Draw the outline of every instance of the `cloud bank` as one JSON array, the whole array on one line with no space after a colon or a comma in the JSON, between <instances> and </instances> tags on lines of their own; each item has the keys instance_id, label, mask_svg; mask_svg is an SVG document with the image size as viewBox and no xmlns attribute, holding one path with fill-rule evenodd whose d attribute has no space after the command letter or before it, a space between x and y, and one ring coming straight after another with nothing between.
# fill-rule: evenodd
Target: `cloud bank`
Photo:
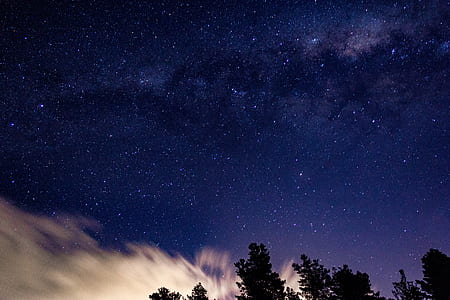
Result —
<instances>
[{"instance_id":1,"label":"cloud bank","mask_svg":"<svg viewBox=\"0 0 450 300\"><path fill-rule=\"evenodd\" d=\"M84 231L98 229L99 225L95 221L81 217L61 216L53 218L35 215L19 209L0 198L0 289L1 299L148 299L148 295L162 286L179 292L184 295L189 294L196 283L201 282L208 291L210 299L232 300L238 291L235 283L238 279L234 272L233 264L228 254L207 248L200 251L193 262L179 256L172 256L153 246L145 245L127 244L128 253L104 249ZM282 267L281 277L287 279L287 285L293 287L297 285L295 276L289 262Z\"/></svg>"},{"instance_id":2,"label":"cloud bank","mask_svg":"<svg viewBox=\"0 0 450 300\"><path fill-rule=\"evenodd\" d=\"M233 299L236 292L235 277L229 257L226 253L215 251L211 249L202 249L193 263L180 256L172 256L155 247L144 245L126 245L130 251L126 254L101 248L83 229L94 229L98 225L93 221L81 218L65 217L52 218L34 215L20 210L4 201L0 201L0 287L2 299L148 299L148 295L162 286L178 291L183 294L188 294L197 282L202 282L209 292L210 298Z\"/></svg>"}]
</instances>

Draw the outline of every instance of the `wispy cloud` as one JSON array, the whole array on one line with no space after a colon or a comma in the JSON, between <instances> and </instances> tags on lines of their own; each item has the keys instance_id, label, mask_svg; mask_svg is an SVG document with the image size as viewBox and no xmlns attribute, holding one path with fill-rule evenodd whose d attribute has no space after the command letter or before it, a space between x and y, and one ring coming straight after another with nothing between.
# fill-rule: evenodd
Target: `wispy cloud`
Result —
<instances>
[{"instance_id":1,"label":"wispy cloud","mask_svg":"<svg viewBox=\"0 0 450 300\"><path fill-rule=\"evenodd\" d=\"M197 282L202 282L212 298L224 299L233 299L236 292L235 277L230 258L226 253L204 248L192 262L180 256L172 256L155 247L131 244L127 245L130 251L126 254L101 248L96 241L82 230L98 226L94 221L82 218L68 217L51 218L43 216L37 216L20 210L4 201L0 201L0 287L2 299L147 299L149 294L162 286L178 291L183 294L188 294Z\"/></svg>"}]
</instances>

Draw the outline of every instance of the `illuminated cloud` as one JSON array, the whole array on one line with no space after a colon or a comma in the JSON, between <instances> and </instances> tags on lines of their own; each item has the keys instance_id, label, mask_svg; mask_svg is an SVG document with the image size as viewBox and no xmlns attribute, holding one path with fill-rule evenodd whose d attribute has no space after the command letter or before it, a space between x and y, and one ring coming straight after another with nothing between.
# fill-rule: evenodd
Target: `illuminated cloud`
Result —
<instances>
[{"instance_id":1,"label":"illuminated cloud","mask_svg":"<svg viewBox=\"0 0 450 300\"><path fill-rule=\"evenodd\" d=\"M1 200L0 206L0 287L3 299L146 299L150 293L162 286L178 291L183 294L188 294L197 282L201 282L208 289L210 297L224 299L234 299L236 290L234 270L227 254L204 248L197 256L194 264L180 256L171 256L157 248L144 245L127 245L130 250L128 254L103 249L87 234L82 230L88 228L92 229L97 226L95 222L83 218L61 217L53 219L24 212Z\"/></svg>"}]
</instances>

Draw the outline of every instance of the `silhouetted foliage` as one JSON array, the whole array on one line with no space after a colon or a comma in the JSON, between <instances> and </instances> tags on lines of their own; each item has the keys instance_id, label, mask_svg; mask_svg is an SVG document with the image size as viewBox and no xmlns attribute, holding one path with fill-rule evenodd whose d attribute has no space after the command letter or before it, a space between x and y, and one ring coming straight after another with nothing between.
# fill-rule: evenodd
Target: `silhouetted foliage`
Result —
<instances>
[{"instance_id":1,"label":"silhouetted foliage","mask_svg":"<svg viewBox=\"0 0 450 300\"><path fill-rule=\"evenodd\" d=\"M378 295L380 293L375 293L371 290L371 286L368 274L357 271L357 274L353 273L351 269L349 269L347 265L342 266L344 267L338 269L334 269L332 280L331 289L333 293L332 299L349 300L359 300L380 299L384 299Z\"/></svg>"},{"instance_id":2,"label":"silhouetted foliage","mask_svg":"<svg viewBox=\"0 0 450 300\"><path fill-rule=\"evenodd\" d=\"M235 297L239 300L284 300L286 296L284 288L285 281L281 280L278 273L272 271L272 266L269 253L265 246L262 244L251 243L249 246L249 257L247 260L241 259L235 264L237 271L237 275L241 278L242 282L237 282L241 295Z\"/></svg>"},{"instance_id":3,"label":"silhouetted foliage","mask_svg":"<svg viewBox=\"0 0 450 300\"><path fill-rule=\"evenodd\" d=\"M428 294L431 299L436 300L450 300L450 257L436 249L431 249L422 257L423 275L423 280L417 282L421 285L422 290Z\"/></svg>"},{"instance_id":4,"label":"silhouetted foliage","mask_svg":"<svg viewBox=\"0 0 450 300\"><path fill-rule=\"evenodd\" d=\"M302 254L301 257L302 263L300 264L294 263L292 266L297 273L300 277L299 281L298 281L300 289L300 295L304 298L308 300L317 300L328 299L330 295L331 276L329 275L330 271L320 264L317 259L311 261L306 255Z\"/></svg>"},{"instance_id":5,"label":"silhouetted foliage","mask_svg":"<svg viewBox=\"0 0 450 300\"><path fill-rule=\"evenodd\" d=\"M170 292L169 289L165 288L166 287L162 287L160 288L159 288L157 293L154 293L149 296L148 297L153 300L180 300L181 298L181 294L176 292Z\"/></svg>"},{"instance_id":6,"label":"silhouetted foliage","mask_svg":"<svg viewBox=\"0 0 450 300\"><path fill-rule=\"evenodd\" d=\"M286 299L289 300L300 300L300 297L298 292L296 292L291 288L287 287L286 290Z\"/></svg>"},{"instance_id":7,"label":"silhouetted foliage","mask_svg":"<svg viewBox=\"0 0 450 300\"><path fill-rule=\"evenodd\" d=\"M190 300L209 300L209 298L207 296L207 292L205 288L203 287L201 283L198 283L193 289L190 297L189 295L188 298Z\"/></svg>"},{"instance_id":8,"label":"silhouetted foliage","mask_svg":"<svg viewBox=\"0 0 450 300\"><path fill-rule=\"evenodd\" d=\"M359 272L354 273L346 264L339 268L333 268L332 277L330 271L320 264L318 259L312 260L302 253L300 265L293 262L292 266L299 276L300 293L289 287L285 288L285 281L280 279L279 274L273 271L269 253L264 244L250 243L249 248L249 258L240 260L234 264L237 269L236 273L241 278L241 282L236 282L241 294L236 296L237 300L298 300L302 299L309 300L387 300L372 290L368 274ZM393 294L396 300L423 300L427 299L438 300L450 300L450 257L435 249L431 249L422 257L424 280L413 282L407 280L404 270L399 271L401 277L399 282L393 282ZM165 287L159 288L157 292L148 296L152 300L209 300L206 289L199 282L193 289L191 294L184 298L177 292L171 292Z\"/></svg>"},{"instance_id":9,"label":"silhouetted foliage","mask_svg":"<svg viewBox=\"0 0 450 300\"><path fill-rule=\"evenodd\" d=\"M399 272L401 276L401 278L399 282L393 282L394 289L393 289L392 293L397 300L421 300L425 299L425 295L415 283L411 281L407 281L406 278L405 272L403 270L399 270Z\"/></svg>"}]
</instances>

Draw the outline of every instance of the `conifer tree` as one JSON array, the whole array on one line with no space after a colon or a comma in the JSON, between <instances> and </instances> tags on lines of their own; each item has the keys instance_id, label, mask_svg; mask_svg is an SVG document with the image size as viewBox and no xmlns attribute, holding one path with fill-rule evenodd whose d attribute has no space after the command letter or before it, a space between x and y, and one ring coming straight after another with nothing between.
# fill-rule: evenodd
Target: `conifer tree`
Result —
<instances>
[{"instance_id":1,"label":"conifer tree","mask_svg":"<svg viewBox=\"0 0 450 300\"><path fill-rule=\"evenodd\" d=\"M399 282L394 282L393 284L394 288L392 292L396 300L421 300L425 299L425 295L415 283L411 281L407 281L406 278L405 272L402 270L399 271L401 278Z\"/></svg>"},{"instance_id":2,"label":"conifer tree","mask_svg":"<svg viewBox=\"0 0 450 300\"><path fill-rule=\"evenodd\" d=\"M301 256L302 263L300 264L295 263L292 265L295 271L296 271L300 278L298 282L300 289L300 294L304 299L311 300L318 300L329 299L330 295L331 276L329 274L330 271L320 264L317 259L311 261L304 253Z\"/></svg>"},{"instance_id":3,"label":"conifer tree","mask_svg":"<svg viewBox=\"0 0 450 300\"><path fill-rule=\"evenodd\" d=\"M450 300L450 257L436 249L431 249L422 257L423 275L423 280L417 282L421 285L423 291L427 293L431 299L436 300Z\"/></svg>"},{"instance_id":4,"label":"conifer tree","mask_svg":"<svg viewBox=\"0 0 450 300\"><path fill-rule=\"evenodd\" d=\"M150 295L149 294L149 299L154 300L181 300L181 294L180 294L177 292L170 292L170 290L164 287L162 287L157 290L159 291Z\"/></svg>"},{"instance_id":5,"label":"conifer tree","mask_svg":"<svg viewBox=\"0 0 450 300\"><path fill-rule=\"evenodd\" d=\"M209 300L206 289L203 287L201 283L199 283L193 288L191 296L188 296L188 300Z\"/></svg>"},{"instance_id":6,"label":"conifer tree","mask_svg":"<svg viewBox=\"0 0 450 300\"><path fill-rule=\"evenodd\" d=\"M249 246L249 257L247 260L241 259L235 263L237 275L241 278L241 282L237 282L241 295L235 297L239 300L285 300L286 295L284 286L285 281L281 280L278 273L272 271L272 265L270 262L270 255L265 245L261 244L251 243Z\"/></svg>"}]
</instances>

